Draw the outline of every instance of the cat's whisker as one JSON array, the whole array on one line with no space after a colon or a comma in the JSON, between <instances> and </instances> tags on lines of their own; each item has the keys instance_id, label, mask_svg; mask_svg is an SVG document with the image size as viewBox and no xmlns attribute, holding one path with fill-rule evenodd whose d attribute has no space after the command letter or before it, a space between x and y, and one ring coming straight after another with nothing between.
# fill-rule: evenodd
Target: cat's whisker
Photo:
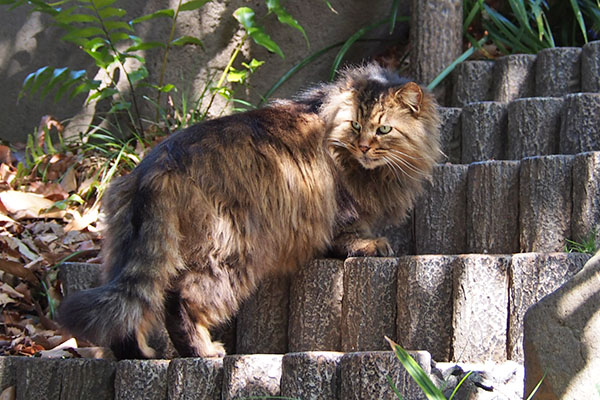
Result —
<instances>
[{"instance_id":1,"label":"cat's whisker","mask_svg":"<svg viewBox=\"0 0 600 400\"><path fill-rule=\"evenodd\" d=\"M397 181L401 182L402 181L400 176L396 170L397 168L391 161L384 156L382 159L385 163L388 166L395 177Z\"/></svg>"},{"instance_id":2,"label":"cat's whisker","mask_svg":"<svg viewBox=\"0 0 600 400\"><path fill-rule=\"evenodd\" d=\"M428 160L431 158L429 157L418 157L412 156L408 154L397 149L391 148L387 149L387 150L397 154L405 158L408 158L416 160Z\"/></svg>"},{"instance_id":3,"label":"cat's whisker","mask_svg":"<svg viewBox=\"0 0 600 400\"><path fill-rule=\"evenodd\" d=\"M420 181L419 179L414 177L402 168L402 166L392 159L391 159L386 156L383 156L385 157L381 157L390 164L387 164L396 168L401 171L404 175L411 179L416 181ZM400 177L398 175L398 180L401 181Z\"/></svg>"},{"instance_id":4,"label":"cat's whisker","mask_svg":"<svg viewBox=\"0 0 600 400\"><path fill-rule=\"evenodd\" d=\"M425 177L429 177L429 174L418 168L412 164L398 156L393 154L389 154L388 156L393 159L400 163L412 171L420 175Z\"/></svg>"}]
</instances>

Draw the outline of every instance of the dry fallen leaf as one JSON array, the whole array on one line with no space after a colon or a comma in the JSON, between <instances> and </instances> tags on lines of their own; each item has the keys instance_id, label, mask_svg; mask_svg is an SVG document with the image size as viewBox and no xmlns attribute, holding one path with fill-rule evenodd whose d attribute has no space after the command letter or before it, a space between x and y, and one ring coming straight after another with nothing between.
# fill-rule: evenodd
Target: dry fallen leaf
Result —
<instances>
[{"instance_id":1,"label":"dry fallen leaf","mask_svg":"<svg viewBox=\"0 0 600 400\"><path fill-rule=\"evenodd\" d=\"M16 387L14 386L10 386L6 388L0 393L0 400L15 400L16 398Z\"/></svg>"},{"instance_id":2,"label":"dry fallen leaf","mask_svg":"<svg viewBox=\"0 0 600 400\"><path fill-rule=\"evenodd\" d=\"M0 192L0 199L9 213L14 219L35 218L61 218L65 216L65 211L60 211L42 212L45 210L51 208L54 204L54 202L40 195L32 193L15 191L8 191Z\"/></svg>"}]
</instances>

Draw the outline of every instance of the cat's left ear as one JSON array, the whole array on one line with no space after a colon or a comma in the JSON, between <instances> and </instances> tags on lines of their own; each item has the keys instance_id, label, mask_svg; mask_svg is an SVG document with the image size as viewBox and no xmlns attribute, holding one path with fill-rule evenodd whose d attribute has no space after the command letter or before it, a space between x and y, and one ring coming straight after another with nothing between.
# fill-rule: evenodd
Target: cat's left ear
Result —
<instances>
[{"instance_id":1,"label":"cat's left ear","mask_svg":"<svg viewBox=\"0 0 600 400\"><path fill-rule=\"evenodd\" d=\"M409 82L395 92L395 96L400 102L408 107L415 116L418 116L420 112L423 99L423 92L419 85L414 82Z\"/></svg>"}]
</instances>

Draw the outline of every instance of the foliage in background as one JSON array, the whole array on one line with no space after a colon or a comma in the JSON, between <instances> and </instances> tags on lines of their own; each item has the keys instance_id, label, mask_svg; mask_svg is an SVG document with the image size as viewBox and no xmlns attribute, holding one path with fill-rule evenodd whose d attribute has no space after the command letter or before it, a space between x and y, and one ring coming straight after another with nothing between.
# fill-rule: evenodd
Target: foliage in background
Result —
<instances>
[{"instance_id":1,"label":"foliage in background","mask_svg":"<svg viewBox=\"0 0 600 400\"><path fill-rule=\"evenodd\" d=\"M93 102L109 102L108 112L96 113L93 125L86 127L79 137L68 143L61 142L61 151L74 153L81 159L93 156L98 159L96 190L96 201L100 198L111 177L133 169L148 148L166 134L201 121L214 113L215 96L224 96L227 105L232 102L247 107L253 106L234 98L235 92L226 82L236 85L246 85L249 76L264 63L255 59L241 62L237 59L247 38L284 58L283 52L256 20L254 10L249 7L240 7L233 14L245 33L218 79L209 78L200 94L190 96L182 85L166 82L166 73L169 66L169 54L174 47L191 46L204 47L200 38L188 35L175 36L178 17L183 13L198 10L211 0L179 0L175 7L162 9L146 14L129 18L125 9L118 7L116 0L67 0L51 3L40 0L0 0L0 4L12 9L25 5L31 9L49 15L54 24L66 32L60 39L73 44L92 59L99 73L90 74L85 70L76 70L69 67L45 66L29 74L25 80L19 97L26 95L42 98L53 94L55 100L67 97L72 99L83 93L87 105ZM57 153L51 146L39 147L33 134L28 140L26 160L19 166L19 178L35 173L44 181L45 177L39 166ZM140 24L158 19L169 21L168 36L159 41L147 41L135 32ZM285 9L278 0L265 0L268 12L267 16L272 15L280 22L300 32L308 43L308 38L303 28ZM160 64L156 74L150 74L147 68L145 54L154 51L162 51ZM150 116L141 105L142 100L150 103ZM150 76L157 76L157 82L151 81ZM237 69L233 67L236 62L242 66ZM45 138L52 144L49 133ZM181 96L179 101L172 100L176 96Z\"/></svg>"},{"instance_id":2,"label":"foliage in background","mask_svg":"<svg viewBox=\"0 0 600 400\"><path fill-rule=\"evenodd\" d=\"M598 231L594 228L589 234L580 241L581 242L567 239L565 247L565 252L571 253L572 252L583 253L593 255L598 251L598 243L596 238L598 237Z\"/></svg>"},{"instance_id":3,"label":"foliage in background","mask_svg":"<svg viewBox=\"0 0 600 400\"><path fill-rule=\"evenodd\" d=\"M600 0L509 0L505 1L487 0L465 0L463 4L464 10L464 27L465 36L473 45L478 36L488 35L491 40L503 54L526 53L536 53L545 48L560 46L581 46L600 37Z\"/></svg>"}]
</instances>

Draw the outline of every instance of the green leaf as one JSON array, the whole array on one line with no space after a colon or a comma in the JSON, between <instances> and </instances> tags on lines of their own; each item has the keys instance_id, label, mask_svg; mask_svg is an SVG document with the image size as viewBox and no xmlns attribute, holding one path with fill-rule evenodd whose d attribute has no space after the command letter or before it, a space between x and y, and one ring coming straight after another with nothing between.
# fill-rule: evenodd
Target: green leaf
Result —
<instances>
[{"instance_id":1,"label":"green leaf","mask_svg":"<svg viewBox=\"0 0 600 400\"><path fill-rule=\"evenodd\" d=\"M265 63L265 61L260 61L253 58L250 63L247 63L243 62L242 65L246 68L252 73L254 73L256 69L257 69Z\"/></svg>"},{"instance_id":2,"label":"green leaf","mask_svg":"<svg viewBox=\"0 0 600 400\"><path fill-rule=\"evenodd\" d=\"M279 22L287 25L301 32L307 44L307 47L310 47L309 40L307 36L303 27L299 24L297 20L292 17L281 5L279 0L266 0L266 3L269 13L273 12L277 17Z\"/></svg>"},{"instance_id":3,"label":"green leaf","mask_svg":"<svg viewBox=\"0 0 600 400\"><path fill-rule=\"evenodd\" d=\"M162 9L150 14L141 16L130 21L131 24L135 24L146 21L158 18L168 18L172 19L174 16L174 10L172 9Z\"/></svg>"},{"instance_id":4,"label":"green leaf","mask_svg":"<svg viewBox=\"0 0 600 400\"><path fill-rule=\"evenodd\" d=\"M253 10L248 7L240 7L233 14L236 19L243 26L247 33L253 40L257 44L262 46L271 52L277 53L280 57L285 58L280 48L270 37L264 30L264 28L256 23L254 19L255 14Z\"/></svg>"},{"instance_id":5,"label":"green leaf","mask_svg":"<svg viewBox=\"0 0 600 400\"><path fill-rule=\"evenodd\" d=\"M61 24L84 23L100 23L99 19L95 16L88 14L81 14L59 13L55 18L57 22Z\"/></svg>"},{"instance_id":6,"label":"green leaf","mask_svg":"<svg viewBox=\"0 0 600 400\"><path fill-rule=\"evenodd\" d=\"M65 35L60 39L73 42L79 44L86 41L81 39L85 39L96 36L100 36L104 35L104 31L100 28L93 26L89 26L91 27L86 27L72 30Z\"/></svg>"},{"instance_id":7,"label":"green leaf","mask_svg":"<svg viewBox=\"0 0 600 400\"><path fill-rule=\"evenodd\" d=\"M571 6L575 15L577 21L584 38L584 41L587 45L588 41L588 40L585 23L583 17L581 10L577 1L578 0L570 0Z\"/></svg>"},{"instance_id":8,"label":"green leaf","mask_svg":"<svg viewBox=\"0 0 600 400\"><path fill-rule=\"evenodd\" d=\"M198 39L194 37L190 36L182 36L173 40L172 40L170 44L174 46L182 46L191 44L195 45L199 45L203 47L203 43Z\"/></svg>"},{"instance_id":9,"label":"green leaf","mask_svg":"<svg viewBox=\"0 0 600 400\"><path fill-rule=\"evenodd\" d=\"M181 6L178 11L190 11L195 10L202 7L205 4L212 0L192 0L181 5Z\"/></svg>"},{"instance_id":10,"label":"green leaf","mask_svg":"<svg viewBox=\"0 0 600 400\"><path fill-rule=\"evenodd\" d=\"M110 88L105 88L97 91L88 97L87 103L91 102L91 101L96 99L101 100L112 96L120 92L117 89L108 87Z\"/></svg>"},{"instance_id":11,"label":"green leaf","mask_svg":"<svg viewBox=\"0 0 600 400\"><path fill-rule=\"evenodd\" d=\"M147 50L159 47L165 47L167 46L163 43L157 42L143 42L136 45L129 47L125 52L129 52L141 50Z\"/></svg>"},{"instance_id":12,"label":"green leaf","mask_svg":"<svg viewBox=\"0 0 600 400\"><path fill-rule=\"evenodd\" d=\"M91 0L90 2L93 4L95 8L99 10L109 6L115 3L116 0Z\"/></svg>"},{"instance_id":13,"label":"green leaf","mask_svg":"<svg viewBox=\"0 0 600 400\"><path fill-rule=\"evenodd\" d=\"M134 84L148 77L148 70L142 65L141 67L136 70L131 72L128 74L132 84Z\"/></svg>"},{"instance_id":14,"label":"green leaf","mask_svg":"<svg viewBox=\"0 0 600 400\"><path fill-rule=\"evenodd\" d=\"M67 66L62 68L57 68L52 71L52 76L48 83L42 92L42 98L46 96L60 81L64 81L68 75L68 70Z\"/></svg>"},{"instance_id":15,"label":"green leaf","mask_svg":"<svg viewBox=\"0 0 600 400\"><path fill-rule=\"evenodd\" d=\"M98 13L101 19L114 18L114 17L121 18L127 14L127 11L123 9L119 8L108 7L99 11Z\"/></svg>"},{"instance_id":16,"label":"green leaf","mask_svg":"<svg viewBox=\"0 0 600 400\"><path fill-rule=\"evenodd\" d=\"M445 397L420 366L410 355L410 354L399 345L390 339L385 337L395 354L411 377L421 388L428 399L433 400L445 400Z\"/></svg>"},{"instance_id":17,"label":"green leaf","mask_svg":"<svg viewBox=\"0 0 600 400\"><path fill-rule=\"evenodd\" d=\"M128 23L121 21L104 21L104 25L109 32L121 29L131 31L133 31L133 28Z\"/></svg>"},{"instance_id":18,"label":"green leaf","mask_svg":"<svg viewBox=\"0 0 600 400\"><path fill-rule=\"evenodd\" d=\"M237 70L232 67L229 72L227 76L227 81L229 82L240 83L244 83L248 74L248 70Z\"/></svg>"}]
</instances>

